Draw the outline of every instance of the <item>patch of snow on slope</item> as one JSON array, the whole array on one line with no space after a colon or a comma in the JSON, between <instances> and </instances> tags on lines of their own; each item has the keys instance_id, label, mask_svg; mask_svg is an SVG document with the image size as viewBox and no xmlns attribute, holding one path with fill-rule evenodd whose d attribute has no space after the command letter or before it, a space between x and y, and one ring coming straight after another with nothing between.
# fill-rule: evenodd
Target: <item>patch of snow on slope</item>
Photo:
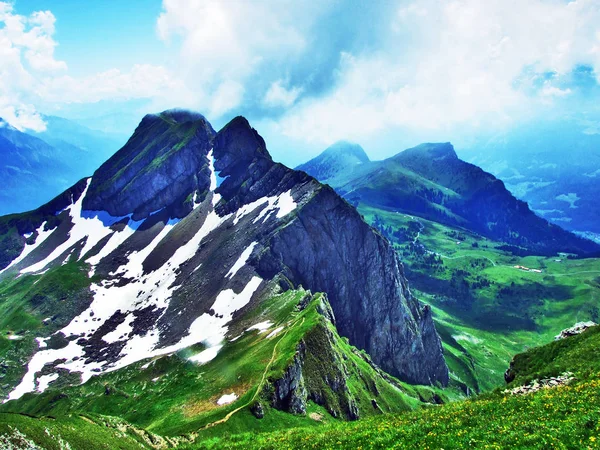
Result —
<instances>
[{"instance_id":1,"label":"patch of snow on slope","mask_svg":"<svg viewBox=\"0 0 600 450\"><path fill-rule=\"evenodd\" d=\"M98 213L82 212L82 204L90 184L92 178L88 178L86 188L77 201L66 208L69 212L70 217L73 225L65 242L56 247L51 254L41 261L22 270L20 274L37 272L43 269L71 247L83 239L85 239L85 243L80 253L80 258L82 257L97 244L101 240L113 232L100 217ZM122 219L123 218L111 218L115 222Z\"/></svg>"},{"instance_id":2,"label":"patch of snow on slope","mask_svg":"<svg viewBox=\"0 0 600 450\"><path fill-rule=\"evenodd\" d=\"M233 393L224 395L217 400L217 404L220 406L224 405L229 404L237 400L238 396L235 393L231 392Z\"/></svg>"},{"instance_id":3,"label":"patch of snow on slope","mask_svg":"<svg viewBox=\"0 0 600 450\"><path fill-rule=\"evenodd\" d=\"M91 305L60 331L66 336L89 338L118 311L128 315L128 320L118 329L104 334L105 341L116 342L123 334L130 333L130 313L146 308L165 312L168 308L173 292L180 287L175 285L179 268L195 255L206 237L234 215L237 220L262 204L268 204L268 213L278 210L277 216L282 217L297 206L288 192L277 197L263 199L250 208L246 205L237 212L220 217L214 210L209 213L197 233L185 244L178 248L163 266L150 273L144 273L143 262L168 234L177 222L171 220L146 248L129 254L125 263L111 274L130 280L128 284L120 284L118 280L105 280L91 286L94 295ZM141 335L136 335L127 340L116 361L98 361L89 363L82 345L78 339L71 340L65 349L45 349L38 351L29 362L27 371L20 384L9 394L9 399L19 398L25 393L36 389L36 376L46 364L62 359L66 360L57 367L80 373L82 383L94 375L116 370L141 360L175 352L200 342L206 343L208 348L191 359L197 362L209 361L217 355L234 313L248 304L262 282L261 278L253 277L240 293L235 293L231 288L220 292L212 307L213 315L206 313L196 318L180 341L167 347L159 347L160 333L156 325ZM81 218L81 199L68 208L75 224L68 239L69 245L63 244L55 252L59 255L70 246L77 242L76 238L87 218ZM105 231L92 230L84 247L89 248L113 231L105 226ZM124 234L114 233L109 240L116 239L111 246L118 247L117 243L125 240L130 231L122 230ZM39 264L43 267L52 261L51 257Z\"/></svg>"},{"instance_id":4,"label":"patch of snow on slope","mask_svg":"<svg viewBox=\"0 0 600 450\"><path fill-rule=\"evenodd\" d=\"M135 318L134 314L129 314L122 323L117 326L113 331L108 333L103 336L103 340L108 343L112 343L116 342L120 340L126 339L130 332L133 331L132 323L134 322Z\"/></svg>"},{"instance_id":5,"label":"patch of snow on slope","mask_svg":"<svg viewBox=\"0 0 600 450\"><path fill-rule=\"evenodd\" d=\"M271 321L267 320L268 321L261 322L254 325L250 327L246 330L248 332L254 330L259 330L260 333L267 331L273 324Z\"/></svg>"},{"instance_id":6,"label":"patch of snow on slope","mask_svg":"<svg viewBox=\"0 0 600 450\"><path fill-rule=\"evenodd\" d=\"M233 278L238 271L246 264L249 257L257 244L257 242L252 242L242 253L238 259L226 275L226 277Z\"/></svg>"},{"instance_id":7,"label":"patch of snow on slope","mask_svg":"<svg viewBox=\"0 0 600 450\"><path fill-rule=\"evenodd\" d=\"M292 212L297 206L291 195L291 190L277 196L267 197L263 197L249 204L245 205L239 209L234 220L234 225L238 223L243 217L249 214L259 207L259 206L266 205L257 216L252 223L256 223L263 218L263 222L276 210L278 210L276 217L281 218Z\"/></svg>"},{"instance_id":8,"label":"patch of snow on slope","mask_svg":"<svg viewBox=\"0 0 600 450\"><path fill-rule=\"evenodd\" d=\"M139 227L144 221L134 221L130 219L128 223L123 230L113 233L108 241L98 253L86 260L92 267L89 273L90 278L95 274L95 266L104 258L109 255L121 245L136 232Z\"/></svg>"},{"instance_id":9,"label":"patch of snow on slope","mask_svg":"<svg viewBox=\"0 0 600 450\"><path fill-rule=\"evenodd\" d=\"M54 381L60 377L57 373L53 373L53 374L41 376L38 379L38 392L44 392L48 387L51 382Z\"/></svg>"},{"instance_id":10,"label":"patch of snow on slope","mask_svg":"<svg viewBox=\"0 0 600 450\"><path fill-rule=\"evenodd\" d=\"M269 339L273 337L274 337L281 332L284 328L282 325L271 332L266 338Z\"/></svg>"},{"instance_id":11,"label":"patch of snow on slope","mask_svg":"<svg viewBox=\"0 0 600 450\"><path fill-rule=\"evenodd\" d=\"M122 286L107 281L92 285L91 289L94 293L94 298L88 309L75 318L60 331L67 336L81 336L89 338L117 311L124 313L130 312L151 306L155 309L167 309L172 294L177 288L174 284L177 277L176 270L195 255L201 243L209 234L232 216L232 214L220 217L213 211L208 214L200 229L193 238L184 245L178 248L171 258L160 268L148 274L144 274L142 264L146 257L171 229L166 226L145 250L130 254L127 264L116 272L134 281ZM201 342L207 343L210 351L205 356L216 355L217 349L227 332L227 323L232 319L233 313L246 305L263 280L258 277L253 277L239 294L230 289L222 291L217 297L212 307L216 315L203 314L192 323L187 334L177 343L167 347L159 347L159 330L155 327L149 330L143 335L136 335L129 339L121 351L118 360L110 364L105 361L86 364L86 360L83 347L72 341L63 349L38 351L29 363L27 372L20 384L9 394L9 399L19 398L25 393L35 389L36 374L47 364L59 359L67 359L57 367L81 373L82 382L86 382L93 375L116 370L143 359L168 354ZM120 336L120 331L107 333L106 338L112 341Z\"/></svg>"},{"instance_id":12,"label":"patch of snow on slope","mask_svg":"<svg viewBox=\"0 0 600 450\"><path fill-rule=\"evenodd\" d=\"M216 345L205 350L187 359L192 362L200 364L204 364L214 359L222 347L222 345Z\"/></svg>"},{"instance_id":13,"label":"patch of snow on slope","mask_svg":"<svg viewBox=\"0 0 600 450\"><path fill-rule=\"evenodd\" d=\"M56 229L48 230L43 230L47 223L48 222L44 221L37 230L37 237L35 242L31 245L27 244L24 248L20 255L14 260L4 269L0 270L0 274L4 272L13 266L19 263L29 255L33 251L41 245Z\"/></svg>"}]
</instances>

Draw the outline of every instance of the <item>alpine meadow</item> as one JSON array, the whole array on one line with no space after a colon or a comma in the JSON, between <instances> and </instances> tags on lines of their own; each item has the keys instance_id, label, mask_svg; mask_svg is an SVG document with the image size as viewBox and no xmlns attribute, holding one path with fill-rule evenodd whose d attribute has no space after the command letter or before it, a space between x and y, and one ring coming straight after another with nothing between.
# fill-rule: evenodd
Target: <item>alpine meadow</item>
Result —
<instances>
[{"instance_id":1,"label":"alpine meadow","mask_svg":"<svg viewBox=\"0 0 600 450\"><path fill-rule=\"evenodd\" d=\"M127 2L24 0L0 2L0 450L178 449L600 449L600 119L600 4L595 0L476 1L398 0L371 3L352 0L132 0Z\"/></svg>"}]
</instances>

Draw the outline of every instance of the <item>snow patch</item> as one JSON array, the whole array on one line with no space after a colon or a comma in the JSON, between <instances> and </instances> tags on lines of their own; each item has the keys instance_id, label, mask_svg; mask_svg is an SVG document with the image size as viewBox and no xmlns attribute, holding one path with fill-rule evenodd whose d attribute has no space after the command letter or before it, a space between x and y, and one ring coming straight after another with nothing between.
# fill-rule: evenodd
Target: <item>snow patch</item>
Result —
<instances>
[{"instance_id":1,"label":"snow patch","mask_svg":"<svg viewBox=\"0 0 600 450\"><path fill-rule=\"evenodd\" d=\"M205 350L187 359L190 361L201 364L204 364L214 359L222 347L222 345L216 345Z\"/></svg>"},{"instance_id":2,"label":"snow patch","mask_svg":"<svg viewBox=\"0 0 600 450\"><path fill-rule=\"evenodd\" d=\"M135 318L134 314L129 314L122 323L117 326L113 331L108 333L101 338L106 342L110 344L118 341L126 339L130 332L133 331L132 323L134 322Z\"/></svg>"},{"instance_id":3,"label":"snow patch","mask_svg":"<svg viewBox=\"0 0 600 450\"><path fill-rule=\"evenodd\" d=\"M85 238L85 243L80 253L80 259L101 240L112 232L110 228L100 219L98 214L93 214L89 212L84 213L82 210L82 205L92 178L88 178L85 190L76 202L67 207L73 226L69 232L67 240L55 248L53 252L44 259L20 271L21 274L38 272L43 269L71 247ZM116 221L122 218L112 218Z\"/></svg>"},{"instance_id":4,"label":"snow patch","mask_svg":"<svg viewBox=\"0 0 600 450\"><path fill-rule=\"evenodd\" d=\"M44 338L39 337L35 338L38 344L38 348L42 349L47 347L47 345L46 340L49 338Z\"/></svg>"},{"instance_id":5,"label":"snow patch","mask_svg":"<svg viewBox=\"0 0 600 450\"><path fill-rule=\"evenodd\" d=\"M267 320L268 321L261 322L254 325L250 327L246 330L248 332L254 330L259 330L259 332L266 332L273 324L271 321Z\"/></svg>"},{"instance_id":6,"label":"snow patch","mask_svg":"<svg viewBox=\"0 0 600 450\"><path fill-rule=\"evenodd\" d=\"M232 392L231 394L227 394L222 396L217 400L217 404L220 406L224 405L229 404L237 400L238 396L234 393Z\"/></svg>"},{"instance_id":7,"label":"snow patch","mask_svg":"<svg viewBox=\"0 0 600 450\"><path fill-rule=\"evenodd\" d=\"M238 259L226 275L226 277L233 278L238 271L247 263L247 261L255 247L258 243L253 241L242 253Z\"/></svg>"},{"instance_id":8,"label":"snow patch","mask_svg":"<svg viewBox=\"0 0 600 450\"><path fill-rule=\"evenodd\" d=\"M277 335L285 328L282 325L271 332L266 338L269 339L276 336Z\"/></svg>"},{"instance_id":9,"label":"snow patch","mask_svg":"<svg viewBox=\"0 0 600 450\"><path fill-rule=\"evenodd\" d=\"M277 196L269 197L263 197L249 204L245 205L239 209L234 220L234 225L238 223L243 217L251 213L260 206L266 205L257 216L252 223L256 223L263 218L263 223L276 209L277 211L276 217L281 218L295 210L297 206L291 194L291 190Z\"/></svg>"},{"instance_id":10,"label":"snow patch","mask_svg":"<svg viewBox=\"0 0 600 450\"><path fill-rule=\"evenodd\" d=\"M53 374L41 376L38 379L38 392L43 392L48 388L49 384L59 378L59 376L57 373L53 373Z\"/></svg>"}]
</instances>

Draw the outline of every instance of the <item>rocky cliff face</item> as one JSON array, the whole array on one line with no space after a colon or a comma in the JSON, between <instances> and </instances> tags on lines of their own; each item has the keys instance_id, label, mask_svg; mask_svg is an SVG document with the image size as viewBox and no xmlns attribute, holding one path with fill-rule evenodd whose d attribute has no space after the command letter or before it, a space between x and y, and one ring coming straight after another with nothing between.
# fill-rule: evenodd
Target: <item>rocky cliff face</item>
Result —
<instances>
[{"instance_id":1,"label":"rocky cliff face","mask_svg":"<svg viewBox=\"0 0 600 450\"><path fill-rule=\"evenodd\" d=\"M3 233L0 244L8 242L0 277L23 275L45 278L55 276L54 269L64 266L88 275L78 286L79 297L91 300L40 337L42 343L51 332L62 337L68 346L36 352L19 386L10 394L13 399L33 389L44 390L48 379L66 371L78 373L83 381L96 374L117 370L142 359L168 354L201 342L215 355L240 316L278 289L297 286L328 293L340 333L357 346L370 352L375 362L393 374L413 383L448 383L448 372L430 313L410 294L400 263L391 245L363 221L359 214L337 194L308 175L273 162L263 140L244 118L236 118L214 136L209 123L200 115L173 111L145 117L128 144L94 174L58 199L31 213L0 219Z\"/></svg>"},{"instance_id":2,"label":"rocky cliff face","mask_svg":"<svg viewBox=\"0 0 600 450\"><path fill-rule=\"evenodd\" d=\"M106 211L114 216L123 216L133 213L137 219L146 218L151 213L168 206L174 207L174 216L183 217L191 210L191 201L184 207L187 194L196 190L203 196L208 192L210 174L206 157L215 133L210 124L199 114L176 110L170 110L156 115L152 114L145 116L136 130L125 146L114 155L95 172L83 205L84 209Z\"/></svg>"},{"instance_id":3,"label":"rocky cliff face","mask_svg":"<svg viewBox=\"0 0 600 450\"><path fill-rule=\"evenodd\" d=\"M366 350L386 370L410 382L425 384L439 382L445 385L448 381L448 371L442 355L441 343L434 327L430 311L422 307L409 291L400 261L390 244L362 220L359 214L329 187L320 185L312 178L274 163L264 156L263 141L254 141L255 132L246 122L236 119L216 136L214 151L218 161L224 161L219 155L231 153L236 148L233 143L250 142L245 148L260 148L251 161L247 156L244 164L249 163L248 170L239 172L224 170L221 175L234 175L222 184L223 196L233 198L244 203L254 201L256 197L293 186L302 186L303 195L309 198L305 205L295 212L296 217L270 236L257 262L258 273L268 278L280 273L293 282L313 290L327 293L337 319L337 329L355 345Z\"/></svg>"}]
</instances>

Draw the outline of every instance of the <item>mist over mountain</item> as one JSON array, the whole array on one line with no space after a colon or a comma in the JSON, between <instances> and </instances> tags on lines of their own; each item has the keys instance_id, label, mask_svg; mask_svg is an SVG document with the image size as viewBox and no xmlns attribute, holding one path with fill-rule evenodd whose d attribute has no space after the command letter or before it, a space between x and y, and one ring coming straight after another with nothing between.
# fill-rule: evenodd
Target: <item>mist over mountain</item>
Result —
<instances>
[{"instance_id":1,"label":"mist over mountain","mask_svg":"<svg viewBox=\"0 0 600 450\"><path fill-rule=\"evenodd\" d=\"M97 131L92 130L60 117L46 116L46 131L25 133L18 130L0 118L0 151L3 157L0 167L4 184L0 194L0 215L31 210L48 201L83 177L94 171L106 158L114 153L120 145L119 140Z\"/></svg>"},{"instance_id":2,"label":"mist over mountain","mask_svg":"<svg viewBox=\"0 0 600 450\"><path fill-rule=\"evenodd\" d=\"M510 191L517 197L528 202L534 211L551 222L569 230L585 234L597 239L600 232L599 220L600 212L597 199L600 194L600 184L597 179L600 174L600 135L593 123L564 119L523 125L485 139L477 139L474 144L461 150L461 154L467 160L482 167L503 180Z\"/></svg>"}]
</instances>

